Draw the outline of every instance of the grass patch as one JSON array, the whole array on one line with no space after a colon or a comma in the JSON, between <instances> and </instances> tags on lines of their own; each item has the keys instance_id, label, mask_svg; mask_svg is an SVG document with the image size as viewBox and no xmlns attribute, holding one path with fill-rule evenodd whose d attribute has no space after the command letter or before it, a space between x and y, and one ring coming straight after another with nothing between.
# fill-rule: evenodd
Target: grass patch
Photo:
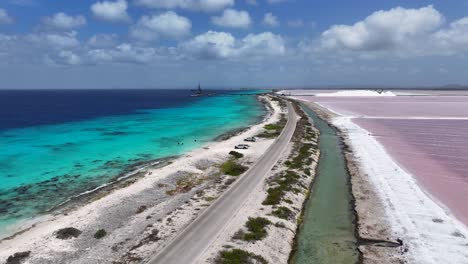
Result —
<instances>
[{"instance_id":1,"label":"grass patch","mask_svg":"<svg viewBox=\"0 0 468 264\"><path fill-rule=\"evenodd\" d=\"M256 137L265 138L273 138L278 137L283 129L287 122L287 121L284 114L282 114L280 119L277 123L273 124L266 124L264 127L265 131L257 135L256 136Z\"/></svg>"},{"instance_id":2,"label":"grass patch","mask_svg":"<svg viewBox=\"0 0 468 264\"><path fill-rule=\"evenodd\" d=\"M280 218L287 220L291 219L294 215L294 212L289 209L290 208L284 207L280 207L278 208L272 212L272 214Z\"/></svg>"},{"instance_id":3,"label":"grass patch","mask_svg":"<svg viewBox=\"0 0 468 264\"><path fill-rule=\"evenodd\" d=\"M264 202L261 204L266 205L275 205L279 204L286 193L287 192L293 190L293 185L297 184L297 183L299 179L299 175L292 171L287 171L286 174L281 174L274 182L279 185L278 186L272 187L267 190L268 195Z\"/></svg>"},{"instance_id":4,"label":"grass patch","mask_svg":"<svg viewBox=\"0 0 468 264\"><path fill-rule=\"evenodd\" d=\"M263 257L240 249L234 249L230 250L225 250L220 252L218 257L215 261L216 264L253 264L257 263L266 264L268 263Z\"/></svg>"},{"instance_id":5,"label":"grass patch","mask_svg":"<svg viewBox=\"0 0 468 264\"><path fill-rule=\"evenodd\" d=\"M263 127L267 130L278 130L284 128L278 123L274 124L267 124Z\"/></svg>"},{"instance_id":6,"label":"grass patch","mask_svg":"<svg viewBox=\"0 0 468 264\"><path fill-rule=\"evenodd\" d=\"M261 217L257 217L255 218L249 217L249 219L246 224L246 225L248 232L246 232L240 231L236 233L234 237L235 239L239 239L247 241L256 241L264 239L267 235L268 234L266 228L267 226L271 224L271 223L268 219Z\"/></svg>"},{"instance_id":7,"label":"grass patch","mask_svg":"<svg viewBox=\"0 0 468 264\"><path fill-rule=\"evenodd\" d=\"M98 230L94 235L94 238L99 239L100 239L106 236L107 234L107 232L103 229Z\"/></svg>"},{"instance_id":8,"label":"grass patch","mask_svg":"<svg viewBox=\"0 0 468 264\"><path fill-rule=\"evenodd\" d=\"M234 157L234 158L238 159L244 157L244 156L243 154L236 151L231 151L228 153Z\"/></svg>"},{"instance_id":9,"label":"grass patch","mask_svg":"<svg viewBox=\"0 0 468 264\"><path fill-rule=\"evenodd\" d=\"M285 163L289 168L296 169L302 168L304 166L303 161L307 159L306 163L311 160L310 158L311 154L310 150L317 146L316 145L310 143L306 143L301 146L298 153L296 157L294 157L287 165L285 161Z\"/></svg>"},{"instance_id":10,"label":"grass patch","mask_svg":"<svg viewBox=\"0 0 468 264\"><path fill-rule=\"evenodd\" d=\"M238 176L245 172L248 168L248 167L242 165L232 160L228 160L230 161L227 161L221 165L221 171L225 174L233 176Z\"/></svg>"}]
</instances>

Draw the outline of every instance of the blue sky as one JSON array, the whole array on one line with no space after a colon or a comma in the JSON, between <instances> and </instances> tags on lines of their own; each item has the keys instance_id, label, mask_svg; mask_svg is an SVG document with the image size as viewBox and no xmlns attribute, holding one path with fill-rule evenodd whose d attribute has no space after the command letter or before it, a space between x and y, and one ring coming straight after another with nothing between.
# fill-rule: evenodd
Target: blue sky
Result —
<instances>
[{"instance_id":1,"label":"blue sky","mask_svg":"<svg viewBox=\"0 0 468 264\"><path fill-rule=\"evenodd\" d=\"M259 0L92 0L68 1L36 0L1 0L0 5L0 88L189 88L201 81L207 87L301 87L378 85L393 86L433 86L449 84L468 84L468 71L466 55L468 48L468 1L420 1L360 0L353 1Z\"/></svg>"}]
</instances>

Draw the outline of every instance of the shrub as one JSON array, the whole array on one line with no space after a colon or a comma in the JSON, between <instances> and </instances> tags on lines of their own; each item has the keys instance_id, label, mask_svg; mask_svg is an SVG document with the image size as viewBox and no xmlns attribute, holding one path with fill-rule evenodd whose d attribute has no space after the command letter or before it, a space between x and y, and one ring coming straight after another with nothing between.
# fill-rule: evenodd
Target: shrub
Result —
<instances>
[{"instance_id":1,"label":"shrub","mask_svg":"<svg viewBox=\"0 0 468 264\"><path fill-rule=\"evenodd\" d=\"M232 160L228 160L230 161L227 161L221 165L221 171L225 174L233 176L238 176L245 172L248 168Z\"/></svg>"},{"instance_id":2,"label":"shrub","mask_svg":"<svg viewBox=\"0 0 468 264\"><path fill-rule=\"evenodd\" d=\"M272 212L272 214L280 218L287 220L291 219L294 215L294 214L289 208L285 207L280 207L278 208Z\"/></svg>"},{"instance_id":3,"label":"shrub","mask_svg":"<svg viewBox=\"0 0 468 264\"><path fill-rule=\"evenodd\" d=\"M6 261L6 264L18 264L23 262L23 260L24 260L30 256L31 251L26 251L24 252L20 252L14 253L14 255L9 256Z\"/></svg>"},{"instance_id":4,"label":"shrub","mask_svg":"<svg viewBox=\"0 0 468 264\"><path fill-rule=\"evenodd\" d=\"M218 257L215 261L215 263L220 264L250 264L257 263L266 264L268 263L263 257L243 250L237 249L233 249L231 250L227 250L221 251Z\"/></svg>"},{"instance_id":5,"label":"shrub","mask_svg":"<svg viewBox=\"0 0 468 264\"><path fill-rule=\"evenodd\" d=\"M231 151L228 153L234 157L234 158L238 159L243 157L244 156L243 154L236 151Z\"/></svg>"},{"instance_id":6,"label":"shrub","mask_svg":"<svg viewBox=\"0 0 468 264\"><path fill-rule=\"evenodd\" d=\"M56 236L56 238L61 239L66 239L75 238L79 236L82 232L81 231L77 229L72 227L67 227L69 228L64 228L60 229L55 232Z\"/></svg>"},{"instance_id":7,"label":"shrub","mask_svg":"<svg viewBox=\"0 0 468 264\"><path fill-rule=\"evenodd\" d=\"M270 130L277 130L282 129L282 126L278 124L266 124L264 127L265 129Z\"/></svg>"},{"instance_id":8,"label":"shrub","mask_svg":"<svg viewBox=\"0 0 468 264\"><path fill-rule=\"evenodd\" d=\"M275 187L272 187L267 190L268 195L264 202L261 204L266 205L275 205L279 204L286 193L287 192L294 189L292 186L298 182L299 177L296 173L292 171L289 171L284 174L280 175L275 181L279 186Z\"/></svg>"},{"instance_id":9,"label":"shrub","mask_svg":"<svg viewBox=\"0 0 468 264\"><path fill-rule=\"evenodd\" d=\"M246 225L248 232L246 232L240 231L235 234L234 238L237 239L241 239L247 241L255 241L264 239L267 235L267 232L266 227L272 223L268 220L268 219L260 217L252 218L250 217L246 224Z\"/></svg>"},{"instance_id":10,"label":"shrub","mask_svg":"<svg viewBox=\"0 0 468 264\"><path fill-rule=\"evenodd\" d=\"M94 235L94 238L99 239L100 239L106 236L107 234L107 232L103 229L98 230Z\"/></svg>"}]
</instances>

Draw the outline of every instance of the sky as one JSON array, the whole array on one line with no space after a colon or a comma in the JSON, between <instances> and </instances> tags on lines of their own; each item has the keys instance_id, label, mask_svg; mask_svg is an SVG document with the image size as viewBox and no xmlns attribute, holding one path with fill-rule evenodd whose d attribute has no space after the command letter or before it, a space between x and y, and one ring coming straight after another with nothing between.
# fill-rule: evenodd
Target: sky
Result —
<instances>
[{"instance_id":1,"label":"sky","mask_svg":"<svg viewBox=\"0 0 468 264\"><path fill-rule=\"evenodd\" d=\"M264 88L366 86L404 87L437 86L452 84L468 85L468 0L440 0L433 1L419 0L215 0L81 0L77 1L35 0L0 0L0 89L77 88L193 88L199 84L211 88Z\"/></svg>"}]
</instances>

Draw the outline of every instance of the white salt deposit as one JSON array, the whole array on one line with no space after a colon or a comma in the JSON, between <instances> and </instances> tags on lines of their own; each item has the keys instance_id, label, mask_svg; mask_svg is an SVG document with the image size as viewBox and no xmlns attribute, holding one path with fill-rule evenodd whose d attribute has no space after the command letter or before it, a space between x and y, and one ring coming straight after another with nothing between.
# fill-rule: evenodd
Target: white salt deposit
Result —
<instances>
[{"instance_id":1,"label":"white salt deposit","mask_svg":"<svg viewBox=\"0 0 468 264\"><path fill-rule=\"evenodd\" d=\"M331 93L318 93L314 96L323 97L361 97L390 96L396 96L396 94L390 91L385 91L381 92L369 90L351 90L347 91L343 90L344 91L340 91Z\"/></svg>"}]
</instances>

